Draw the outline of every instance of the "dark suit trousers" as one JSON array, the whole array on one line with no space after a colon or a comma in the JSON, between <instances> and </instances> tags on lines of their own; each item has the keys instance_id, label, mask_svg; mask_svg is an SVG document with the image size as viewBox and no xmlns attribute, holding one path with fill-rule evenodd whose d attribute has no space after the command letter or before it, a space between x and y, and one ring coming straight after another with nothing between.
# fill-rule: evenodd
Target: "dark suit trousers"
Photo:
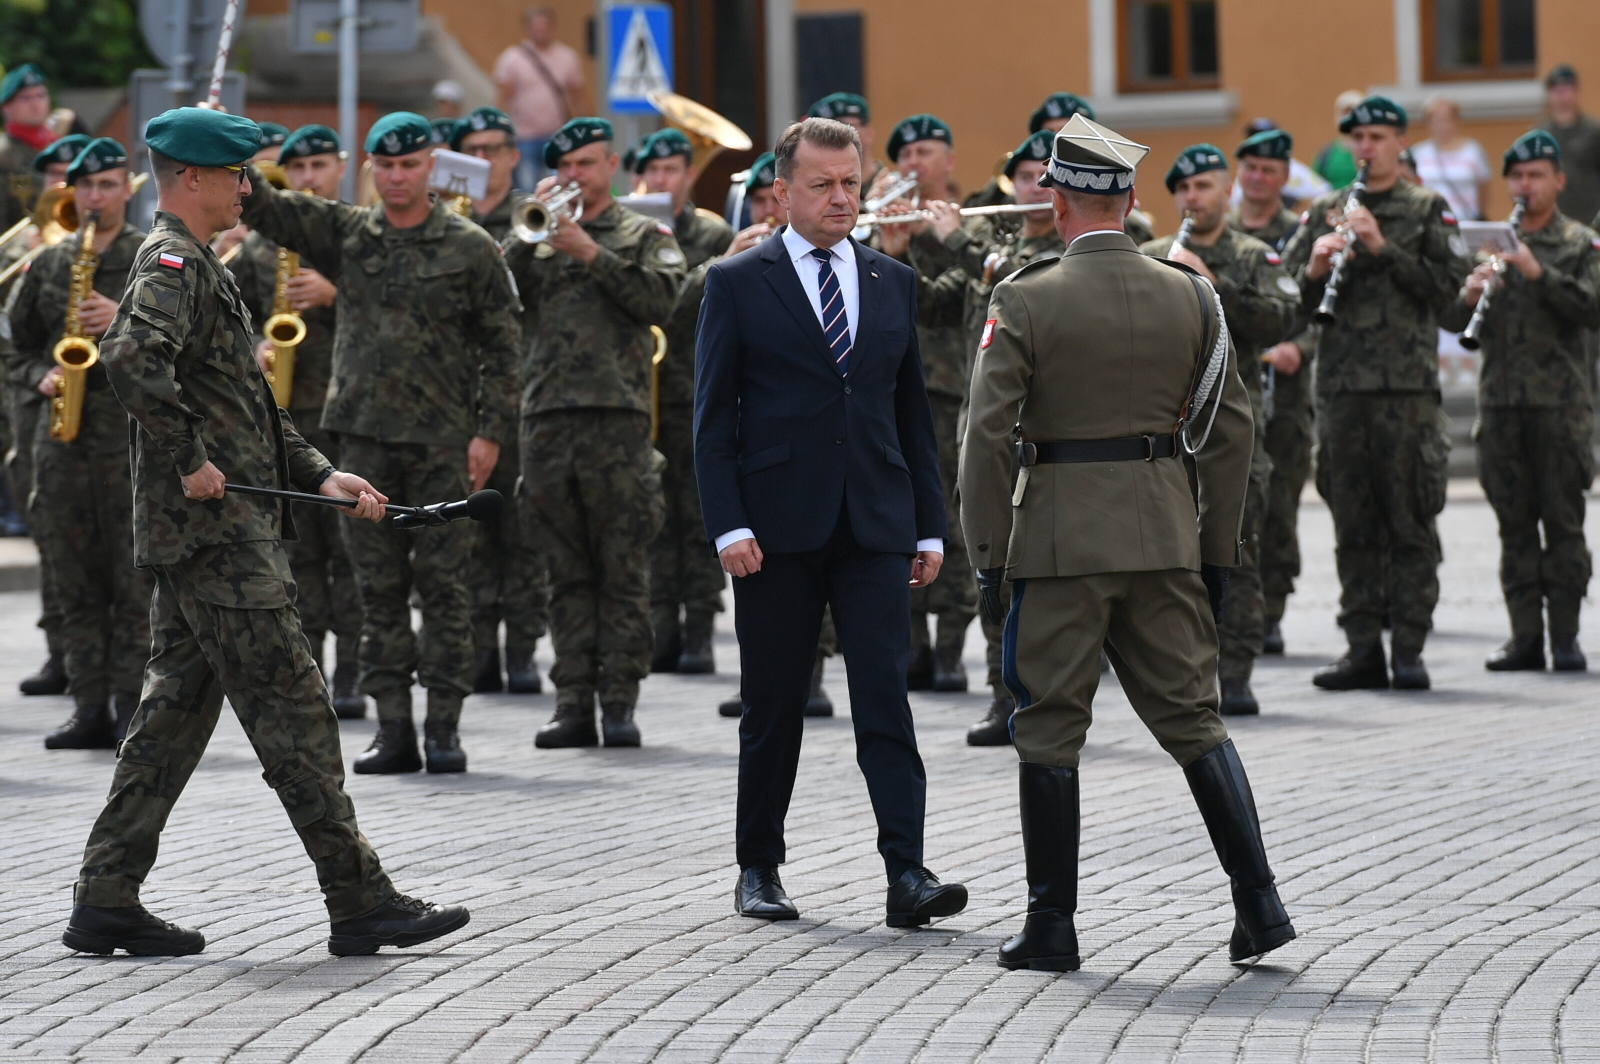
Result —
<instances>
[{"instance_id":1,"label":"dark suit trousers","mask_svg":"<svg viewBox=\"0 0 1600 1064\"><path fill-rule=\"evenodd\" d=\"M775 866L785 861L784 822L795 782L803 729L803 718L824 607L830 605L846 667L859 766L864 775L879 828L878 846L891 882L910 866L922 865L926 777L917 746L904 682L911 649L908 623L910 555L865 551L855 541L844 506L830 540L818 551L766 555L759 573L733 580L737 630L742 660L739 785L736 831L737 858L741 868Z\"/></svg>"}]
</instances>

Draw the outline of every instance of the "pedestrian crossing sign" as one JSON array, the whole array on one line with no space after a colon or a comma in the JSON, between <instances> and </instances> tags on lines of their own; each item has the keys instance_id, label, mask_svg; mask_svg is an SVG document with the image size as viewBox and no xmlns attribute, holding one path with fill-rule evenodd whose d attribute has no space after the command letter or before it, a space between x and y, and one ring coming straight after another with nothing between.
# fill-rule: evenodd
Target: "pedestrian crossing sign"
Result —
<instances>
[{"instance_id":1,"label":"pedestrian crossing sign","mask_svg":"<svg viewBox=\"0 0 1600 1064\"><path fill-rule=\"evenodd\" d=\"M651 92L673 90L672 14L670 6L664 3L606 4L608 56L607 99L611 111L616 114L653 114L657 111L648 98Z\"/></svg>"}]
</instances>

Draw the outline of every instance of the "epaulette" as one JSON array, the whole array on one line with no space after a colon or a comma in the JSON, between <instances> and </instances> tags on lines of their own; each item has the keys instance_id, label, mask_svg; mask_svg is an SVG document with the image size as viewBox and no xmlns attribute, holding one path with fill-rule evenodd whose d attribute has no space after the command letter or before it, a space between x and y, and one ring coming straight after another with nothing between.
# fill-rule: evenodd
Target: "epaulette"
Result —
<instances>
[{"instance_id":1,"label":"epaulette","mask_svg":"<svg viewBox=\"0 0 1600 1064\"><path fill-rule=\"evenodd\" d=\"M1056 256L1049 258L1037 258L1026 263L999 283L1005 283L1018 280L1030 272L1058 263L1062 256Z\"/></svg>"}]
</instances>

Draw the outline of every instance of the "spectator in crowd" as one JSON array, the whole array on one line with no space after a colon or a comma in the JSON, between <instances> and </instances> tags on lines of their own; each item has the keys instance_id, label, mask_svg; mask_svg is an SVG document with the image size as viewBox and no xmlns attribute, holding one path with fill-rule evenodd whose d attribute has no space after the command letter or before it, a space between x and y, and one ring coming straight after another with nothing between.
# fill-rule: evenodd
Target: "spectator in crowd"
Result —
<instances>
[{"instance_id":1,"label":"spectator in crowd","mask_svg":"<svg viewBox=\"0 0 1600 1064\"><path fill-rule=\"evenodd\" d=\"M435 83L432 90L433 104L433 112L430 117L434 119L457 119L462 117L464 104L464 93L459 83L451 79L443 79Z\"/></svg>"},{"instance_id":2,"label":"spectator in crowd","mask_svg":"<svg viewBox=\"0 0 1600 1064\"><path fill-rule=\"evenodd\" d=\"M570 117L591 113L580 58L573 49L555 39L556 17L554 10L546 6L527 7L523 15L525 38L502 53L494 67L499 109L511 117L521 155L516 184L520 189L532 189L546 173L542 164L545 143Z\"/></svg>"},{"instance_id":3,"label":"spectator in crowd","mask_svg":"<svg viewBox=\"0 0 1600 1064\"><path fill-rule=\"evenodd\" d=\"M1492 174L1485 152L1477 141L1461 134L1459 103L1445 96L1435 94L1424 103L1424 111L1431 136L1411 149L1417 174L1423 186L1443 195L1458 219L1477 220L1483 217L1482 206Z\"/></svg>"},{"instance_id":4,"label":"spectator in crowd","mask_svg":"<svg viewBox=\"0 0 1600 1064\"><path fill-rule=\"evenodd\" d=\"M1600 123L1580 110L1578 76L1572 65L1561 64L1550 71L1545 80L1547 118L1542 127L1554 136L1561 148L1562 171L1566 176L1566 188L1558 195L1557 206L1561 213L1587 225L1600 214Z\"/></svg>"},{"instance_id":5,"label":"spectator in crowd","mask_svg":"<svg viewBox=\"0 0 1600 1064\"><path fill-rule=\"evenodd\" d=\"M1314 158L1311 168L1334 188L1341 188L1353 182L1357 172L1357 167L1346 136L1341 134L1321 148ZM1360 90L1348 90L1337 96L1335 122L1336 127L1366 96Z\"/></svg>"}]
</instances>

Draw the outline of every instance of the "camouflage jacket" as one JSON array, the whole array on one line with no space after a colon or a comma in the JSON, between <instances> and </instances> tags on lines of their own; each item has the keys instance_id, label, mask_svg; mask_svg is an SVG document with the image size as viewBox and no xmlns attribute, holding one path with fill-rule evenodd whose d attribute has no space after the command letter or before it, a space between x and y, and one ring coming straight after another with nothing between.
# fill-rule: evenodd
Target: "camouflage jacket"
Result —
<instances>
[{"instance_id":1,"label":"camouflage jacket","mask_svg":"<svg viewBox=\"0 0 1600 1064\"><path fill-rule=\"evenodd\" d=\"M1600 234L1558 213L1541 230L1519 234L1544 269L1538 281L1529 281L1514 267L1506 266L1480 329L1482 363L1479 375L1479 406L1484 407L1589 407L1591 363L1585 349L1585 331L1600 328ZM1465 328L1474 313L1459 297L1442 318L1443 327L1455 332Z\"/></svg>"},{"instance_id":2,"label":"camouflage jacket","mask_svg":"<svg viewBox=\"0 0 1600 1064\"><path fill-rule=\"evenodd\" d=\"M306 327L306 336L296 350L289 410L305 425L315 428L320 422L330 380L336 321L336 307L315 307L299 313ZM246 306L252 313L258 330L263 329L272 312L278 269L278 246L255 231L246 236L240 252L229 265ZM258 331L256 342L262 338Z\"/></svg>"},{"instance_id":3,"label":"camouflage jacket","mask_svg":"<svg viewBox=\"0 0 1600 1064\"><path fill-rule=\"evenodd\" d=\"M689 202L676 219L673 226L675 238L686 259L685 270L692 271L711 259L722 255L731 244L734 237L733 229L719 216L708 211L698 209Z\"/></svg>"},{"instance_id":4,"label":"camouflage jacket","mask_svg":"<svg viewBox=\"0 0 1600 1064\"><path fill-rule=\"evenodd\" d=\"M707 273L711 265L721 260L722 256L716 256L690 272L680 289L666 325L667 349L660 371L659 398L662 405L693 405L694 399L695 344L700 307L703 300Z\"/></svg>"},{"instance_id":5,"label":"camouflage jacket","mask_svg":"<svg viewBox=\"0 0 1600 1064\"><path fill-rule=\"evenodd\" d=\"M10 329L0 330L0 352L4 353L7 381L36 395L39 383L57 365L51 352L63 336L73 263L80 247L76 239L67 239L41 253L19 279L6 313ZM126 451L128 441L128 418L110 387L104 365L97 363L86 372L82 427L74 445L109 451ZM94 290L114 302L121 302L129 275L146 234L127 224L99 257L94 276Z\"/></svg>"},{"instance_id":6,"label":"camouflage jacket","mask_svg":"<svg viewBox=\"0 0 1600 1064\"><path fill-rule=\"evenodd\" d=\"M1227 214L1226 223L1233 230L1261 241L1277 252L1281 254L1301 222L1298 216L1285 208L1280 208L1266 226L1255 230L1245 226L1237 209L1232 210Z\"/></svg>"},{"instance_id":7,"label":"camouflage jacket","mask_svg":"<svg viewBox=\"0 0 1600 1064\"><path fill-rule=\"evenodd\" d=\"M212 252L173 215L157 211L153 230L139 250L118 311L100 345L100 360L119 399L131 418L135 561L141 567L177 564L203 546L294 537L287 502L229 493L219 500L186 500L180 480L211 460L232 483L314 492L333 469L325 457L306 443L277 405L253 355L253 323L231 276Z\"/></svg>"},{"instance_id":8,"label":"camouflage jacket","mask_svg":"<svg viewBox=\"0 0 1600 1064\"><path fill-rule=\"evenodd\" d=\"M405 230L388 224L381 205L358 207L274 188L254 174L252 195L245 201L244 221L267 238L289 247L338 287L337 326L322 428L387 441L464 447L474 435L503 444L515 438L516 361L521 341L515 293L495 243L478 227L436 199L424 223Z\"/></svg>"},{"instance_id":9,"label":"camouflage jacket","mask_svg":"<svg viewBox=\"0 0 1600 1064\"><path fill-rule=\"evenodd\" d=\"M964 300L969 278L963 263L965 245L962 236L967 230L964 225L942 242L930 228L912 237L907 253L901 258L918 274L917 328L927 392L964 399L968 389L968 352L963 329Z\"/></svg>"},{"instance_id":10,"label":"camouflage jacket","mask_svg":"<svg viewBox=\"0 0 1600 1064\"><path fill-rule=\"evenodd\" d=\"M1317 330L1316 379L1317 394L1353 392L1429 392L1438 390L1437 316L1449 307L1470 268L1456 222L1441 195L1403 182L1384 192L1367 194L1364 201L1376 218L1387 243L1381 253L1372 255L1359 246L1347 259L1337 303L1337 322ZM1283 254L1284 265L1300 284L1303 312L1309 317L1321 300L1328 275L1314 281L1305 276L1314 240L1330 232L1350 192L1344 187L1315 199Z\"/></svg>"},{"instance_id":11,"label":"camouflage jacket","mask_svg":"<svg viewBox=\"0 0 1600 1064\"><path fill-rule=\"evenodd\" d=\"M0 229L8 228L29 214L41 189L41 184L36 173L32 169L32 161L37 153L26 145L0 133Z\"/></svg>"},{"instance_id":12,"label":"camouflage jacket","mask_svg":"<svg viewBox=\"0 0 1600 1064\"><path fill-rule=\"evenodd\" d=\"M527 345L524 363L522 409L524 417L561 409L604 408L650 412L650 364L655 345L649 326L666 324L684 275L685 257L667 226L611 202L604 211L579 223L602 248L592 263L587 265L544 244L528 245L511 236L504 243L506 258L522 294Z\"/></svg>"},{"instance_id":13,"label":"camouflage jacket","mask_svg":"<svg viewBox=\"0 0 1600 1064\"><path fill-rule=\"evenodd\" d=\"M1264 243L1224 226L1217 242L1210 246L1191 244L1189 249L1217 276L1215 288L1222 302L1229 332L1240 357L1240 376L1252 394L1260 389L1259 360L1254 357L1289 336L1298 316L1299 287L1283 266L1280 256ZM1140 246L1141 253L1158 258L1167 258L1175 236L1164 236Z\"/></svg>"},{"instance_id":14,"label":"camouflage jacket","mask_svg":"<svg viewBox=\"0 0 1600 1064\"><path fill-rule=\"evenodd\" d=\"M984 326L989 316L989 304L993 287L1031 262L1059 258L1066 250L1059 236L1052 228L1046 235L1035 237L1020 237L1013 241L989 241L982 259L970 277L964 315L964 330L969 378L971 361L976 357Z\"/></svg>"},{"instance_id":15,"label":"camouflage jacket","mask_svg":"<svg viewBox=\"0 0 1600 1064\"><path fill-rule=\"evenodd\" d=\"M512 189L495 207L486 214L479 214L474 210L470 217L473 222L485 230L497 244L503 241L512 231L512 211L526 197L525 193Z\"/></svg>"}]
</instances>

